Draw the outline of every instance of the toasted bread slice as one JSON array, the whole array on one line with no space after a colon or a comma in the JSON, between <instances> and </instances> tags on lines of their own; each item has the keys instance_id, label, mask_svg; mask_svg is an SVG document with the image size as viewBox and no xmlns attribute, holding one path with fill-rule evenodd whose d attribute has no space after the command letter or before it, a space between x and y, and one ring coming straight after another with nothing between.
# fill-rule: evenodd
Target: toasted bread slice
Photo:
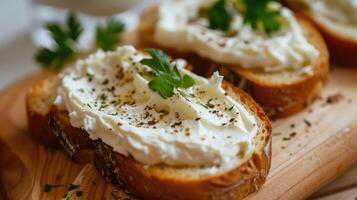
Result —
<instances>
[{"instance_id":1,"label":"toasted bread slice","mask_svg":"<svg viewBox=\"0 0 357 200\"><path fill-rule=\"evenodd\" d=\"M72 129L68 121L62 120L58 120L58 118L65 119L68 118L60 118L64 115L60 112L56 112L52 106L55 96L57 85L57 76L51 76L34 84L33 84L27 93L26 98L26 107L29 131L32 137L46 146L56 148L61 146L74 161L82 163L90 162L93 157L93 151L94 145L87 135L80 132L68 131ZM79 134L77 135L71 135L71 133ZM63 122L58 125L56 122ZM65 139L70 138L69 141Z\"/></svg>"},{"instance_id":2,"label":"toasted bread slice","mask_svg":"<svg viewBox=\"0 0 357 200\"><path fill-rule=\"evenodd\" d=\"M130 157L126 157L114 152L111 147L98 140L96 142L95 164L99 171L109 181L118 187L126 187L135 194L144 199L183 199L181 200L214 199L222 200L225 199L241 199L245 197L249 194L259 190L264 183L268 174L270 168L271 150L271 126L267 117L263 111L246 93L226 82L223 87L229 95L242 104L257 118L259 130L254 140L255 149L252 155L248 157L241 162L236 164L228 169L221 169L218 174L210 175L204 174L205 168L180 168L162 165L148 166L141 164Z\"/></svg>"},{"instance_id":3,"label":"toasted bread slice","mask_svg":"<svg viewBox=\"0 0 357 200\"><path fill-rule=\"evenodd\" d=\"M316 19L312 14L310 9L305 4L300 1L292 0L285 0L284 3L289 7L295 11L303 15L315 24L320 31L328 46L328 49L330 53L332 61L338 64L349 67L357 67L357 57L356 59L357 51L357 40L346 36L340 32L339 28L335 28L333 29L328 26L322 22Z\"/></svg>"},{"instance_id":4,"label":"toasted bread slice","mask_svg":"<svg viewBox=\"0 0 357 200\"><path fill-rule=\"evenodd\" d=\"M33 84L28 91L26 95L26 108L28 123L29 132L32 137L41 143L47 146L52 147L59 147L59 144L56 138L52 133L51 129L48 125L48 114L50 110L55 97L54 93L56 86L57 78L56 76L52 76L40 81Z\"/></svg>"},{"instance_id":5,"label":"toasted bread slice","mask_svg":"<svg viewBox=\"0 0 357 200\"><path fill-rule=\"evenodd\" d=\"M294 71L290 71L275 73L269 73L256 70L249 70L236 66L221 64L202 57L192 52L178 52L173 49L161 46L156 43L154 37L154 29L157 18L157 7L151 7L142 14L139 27L140 44L143 48L148 47L155 47L163 49L169 54L174 57L182 57L189 61L194 67L194 72L207 77L211 75L215 70L226 71L223 74L227 80L233 83L237 82L241 85L243 81L245 86L250 86L244 88L264 109L270 117L274 118L285 117L295 113L306 107L317 95L327 78L329 71L329 56L325 42L315 27L301 16L297 15L297 19L310 43L314 45L319 50L320 55L317 61L312 67L311 73L307 74L298 73ZM232 82L232 79L240 81Z\"/></svg>"},{"instance_id":6,"label":"toasted bread slice","mask_svg":"<svg viewBox=\"0 0 357 200\"><path fill-rule=\"evenodd\" d=\"M208 169L200 168L181 168L162 165L146 166L138 162L131 157L127 157L113 151L111 147L105 144L100 140L95 140L95 153L94 162L97 169L106 179L119 189L126 189L141 198L146 199L183 199L187 200L208 199L240 199L257 190L262 186L266 179L270 168L271 150L271 126L269 120L262 109L244 92L225 81L224 88L229 94L244 105L248 111L256 117L259 129L258 133L254 139L255 150L250 156L245 158L241 162L236 163L228 168L224 167L220 169L218 174L208 175L203 172ZM58 124L65 124L69 122L69 117L67 113L56 119ZM75 128L68 128L68 133L77 136L81 135L82 130ZM75 138L69 138L70 141Z\"/></svg>"}]
</instances>

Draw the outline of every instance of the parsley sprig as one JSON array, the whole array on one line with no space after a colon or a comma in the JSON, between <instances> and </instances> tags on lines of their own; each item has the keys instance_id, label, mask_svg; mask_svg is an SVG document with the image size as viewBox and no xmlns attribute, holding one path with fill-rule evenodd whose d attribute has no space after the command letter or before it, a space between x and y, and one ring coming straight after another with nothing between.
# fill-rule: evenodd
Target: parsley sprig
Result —
<instances>
[{"instance_id":1,"label":"parsley sprig","mask_svg":"<svg viewBox=\"0 0 357 200\"><path fill-rule=\"evenodd\" d=\"M102 49L105 51L113 50L115 47L119 42L120 41L118 35L120 33L124 30L124 24L120 21L116 20L112 18L108 20L106 25L102 26L98 26L96 30L96 43L97 47Z\"/></svg>"},{"instance_id":2,"label":"parsley sprig","mask_svg":"<svg viewBox=\"0 0 357 200\"><path fill-rule=\"evenodd\" d=\"M254 29L258 30L263 28L265 32L270 33L274 31L277 31L281 26L281 17L280 10L273 9L268 5L272 2L277 2L280 0L238 0L238 7L240 7L244 13L244 24L248 24L249 25Z\"/></svg>"},{"instance_id":3,"label":"parsley sprig","mask_svg":"<svg viewBox=\"0 0 357 200\"><path fill-rule=\"evenodd\" d=\"M50 34L55 44L52 48L47 48L45 47L39 48L34 57L37 62L42 66L47 69L54 70L58 70L62 68L65 64L74 58L81 53L76 49L76 45L83 31L83 27L75 14L72 12L67 15L65 24L63 26L58 23L48 23L45 27ZM96 47L105 50L103 51L113 50L120 41L120 33L124 31L124 25L121 21L113 19L109 19L106 24L97 26L96 31Z\"/></svg>"},{"instance_id":4,"label":"parsley sprig","mask_svg":"<svg viewBox=\"0 0 357 200\"><path fill-rule=\"evenodd\" d=\"M270 33L277 30L281 27L281 17L280 10L272 9L270 3L275 1L277 2L280 0L217 0L206 12L207 16L209 20L209 28L214 29L221 30L225 32L229 31L231 24L233 20L233 15L230 9L233 4L236 9L243 13L243 23L250 26L255 30L259 30L263 29L266 33Z\"/></svg>"},{"instance_id":5,"label":"parsley sprig","mask_svg":"<svg viewBox=\"0 0 357 200\"><path fill-rule=\"evenodd\" d=\"M66 62L74 57L75 53L74 47L74 43L78 40L79 35L82 33L83 29L74 13L70 13L67 18L65 26L63 27L56 23L50 23L46 25L46 28L49 32L55 43L55 45L52 49L44 47L39 49L35 56L35 60L43 66L47 68L54 69L58 69L62 67Z\"/></svg>"},{"instance_id":6,"label":"parsley sprig","mask_svg":"<svg viewBox=\"0 0 357 200\"><path fill-rule=\"evenodd\" d=\"M233 19L233 15L228 9L226 3L227 5L227 0L219 0L211 6L208 10L207 13L209 20L209 28L214 29L218 29L223 31L227 31L230 27L230 25Z\"/></svg>"},{"instance_id":7,"label":"parsley sprig","mask_svg":"<svg viewBox=\"0 0 357 200\"><path fill-rule=\"evenodd\" d=\"M174 96L174 89L184 88L188 88L196 84L193 78L186 74L182 76L178 70L176 65L171 63L171 58L162 51L157 49L149 49L146 51L150 54L151 58L146 58L141 60L140 63L148 66L152 69L154 73L154 77L148 84L149 88L157 92L165 99Z\"/></svg>"}]
</instances>

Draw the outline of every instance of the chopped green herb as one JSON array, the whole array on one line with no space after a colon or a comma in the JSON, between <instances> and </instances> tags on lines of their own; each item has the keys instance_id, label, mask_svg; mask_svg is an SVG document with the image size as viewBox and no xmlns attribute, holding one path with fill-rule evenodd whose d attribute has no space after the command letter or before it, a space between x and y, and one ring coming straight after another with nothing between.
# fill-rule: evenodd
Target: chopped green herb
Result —
<instances>
[{"instance_id":1,"label":"chopped green herb","mask_svg":"<svg viewBox=\"0 0 357 200\"><path fill-rule=\"evenodd\" d=\"M197 103L207 109L210 108L206 105L201 103Z\"/></svg>"},{"instance_id":2,"label":"chopped green herb","mask_svg":"<svg viewBox=\"0 0 357 200\"><path fill-rule=\"evenodd\" d=\"M233 19L233 15L227 8L227 0L219 0L209 8L207 14L208 14L209 22L209 28L214 29L218 29L223 31L227 31L230 27L231 22Z\"/></svg>"},{"instance_id":3,"label":"chopped green herb","mask_svg":"<svg viewBox=\"0 0 357 200\"><path fill-rule=\"evenodd\" d=\"M140 62L141 64L149 66L153 70L154 74L154 78L148 83L150 89L157 92L165 99L174 95L174 89L181 88L188 88L196 84L193 78L187 75L182 76L178 70L176 65L171 64L171 58L166 55L163 51L156 49L148 49L147 51L152 57L148 59L142 59Z\"/></svg>"},{"instance_id":4,"label":"chopped green herb","mask_svg":"<svg viewBox=\"0 0 357 200\"><path fill-rule=\"evenodd\" d=\"M102 49L105 51L113 50L120 40L119 39L119 35L124 29L124 24L120 21L119 21L112 18L108 20L106 25L102 26L98 26L96 30L96 43L97 47Z\"/></svg>"},{"instance_id":5,"label":"chopped green herb","mask_svg":"<svg viewBox=\"0 0 357 200\"><path fill-rule=\"evenodd\" d=\"M236 0L237 2L237 6L244 14L244 24L248 24L249 25L254 29L264 29L265 32L270 33L277 30L281 27L281 17L280 10L278 9L274 9L269 6L271 2L277 2L280 0Z\"/></svg>"},{"instance_id":6,"label":"chopped green herb","mask_svg":"<svg viewBox=\"0 0 357 200\"><path fill-rule=\"evenodd\" d=\"M47 184L47 182L44 186L44 192L48 193L49 192L50 192L52 188L56 187L60 187L64 185L57 185Z\"/></svg>"}]
</instances>

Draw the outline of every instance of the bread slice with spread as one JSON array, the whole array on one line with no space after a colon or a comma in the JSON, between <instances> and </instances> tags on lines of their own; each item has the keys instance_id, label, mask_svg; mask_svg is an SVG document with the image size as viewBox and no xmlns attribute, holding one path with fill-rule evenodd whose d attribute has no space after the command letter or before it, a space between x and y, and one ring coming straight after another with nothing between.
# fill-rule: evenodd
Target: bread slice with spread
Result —
<instances>
[{"instance_id":1,"label":"bread slice with spread","mask_svg":"<svg viewBox=\"0 0 357 200\"><path fill-rule=\"evenodd\" d=\"M185 69L187 63L183 60L173 61L161 51L151 49L149 55L129 46L123 46L112 52L99 51L80 61L60 74L57 90L50 114L50 125L55 133L81 137L85 135L95 144L94 164L101 174L116 187L128 190L134 195L143 199L240 199L257 190L264 184L270 168L271 150L271 125L263 110L243 91L224 81L222 82L223 77L216 73L209 79L198 76ZM75 137L68 137L68 141L75 140Z\"/></svg>"},{"instance_id":2,"label":"bread slice with spread","mask_svg":"<svg viewBox=\"0 0 357 200\"><path fill-rule=\"evenodd\" d=\"M229 2L225 5L232 15L229 29L225 31L210 28L210 10L223 0L198 1L181 0L177 1L165 1L145 11L142 15L139 28L141 46L153 46L164 49L174 57L183 57L195 66L194 72L208 77L218 69L225 77L229 81L245 90L262 106L270 117L284 117L292 114L306 107L318 94L328 76L329 70L329 55L324 41L318 31L307 21L299 15L295 15L288 9L275 2L271 4L279 13L280 29L268 32L261 30L257 30L244 23L243 12L238 9L233 9Z\"/></svg>"},{"instance_id":3,"label":"bread slice with spread","mask_svg":"<svg viewBox=\"0 0 357 200\"><path fill-rule=\"evenodd\" d=\"M328 0L318 0L314 1L300 0L285 0L286 5L302 14L314 23L318 27L328 46L332 61L345 66L352 67L357 67L357 57L356 59L357 51L357 4L355 0L342 0L338 1Z\"/></svg>"}]
</instances>

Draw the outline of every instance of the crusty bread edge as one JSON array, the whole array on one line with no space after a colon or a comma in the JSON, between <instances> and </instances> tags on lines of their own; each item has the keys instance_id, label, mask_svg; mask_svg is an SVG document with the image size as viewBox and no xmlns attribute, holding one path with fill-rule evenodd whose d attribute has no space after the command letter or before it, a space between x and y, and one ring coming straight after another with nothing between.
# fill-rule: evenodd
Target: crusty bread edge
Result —
<instances>
[{"instance_id":1,"label":"crusty bread edge","mask_svg":"<svg viewBox=\"0 0 357 200\"><path fill-rule=\"evenodd\" d=\"M318 94L327 79L329 72L329 54L325 42L316 28L299 14L296 14L297 19L310 34L310 38L314 44L320 51L320 55L317 62L313 67L313 74L300 81L288 84L270 84L266 82L263 82L256 78L253 72L242 68L221 64L216 64L219 66L224 66L229 68L245 78L249 79L252 82L253 88L252 96L264 109L271 118L280 118L289 116L304 109ZM139 43L142 48L151 47L164 49L170 55L177 57L189 58L191 53L178 52L170 48L161 46L155 42L154 35L154 25L156 21L157 6L153 6L144 11L142 14L138 30L139 34Z\"/></svg>"},{"instance_id":2,"label":"crusty bread edge","mask_svg":"<svg viewBox=\"0 0 357 200\"><path fill-rule=\"evenodd\" d=\"M30 136L34 139L47 147L50 147L55 148L59 147L59 144L55 136L53 135L51 130L48 124L48 116L43 113L38 112L34 104L33 105L33 101L38 101L36 100L35 100L41 92L44 82L48 79L54 79L54 76L49 76L48 78L34 83L28 90L25 96L25 104L27 121L28 125L28 129Z\"/></svg>"},{"instance_id":3,"label":"crusty bread edge","mask_svg":"<svg viewBox=\"0 0 357 200\"><path fill-rule=\"evenodd\" d=\"M348 67L357 67L357 57L356 59L357 51L357 40L353 40L352 38L349 38L338 32L338 30L333 30L327 26L317 20L316 21L307 8L296 1L284 0L284 4L293 10L306 17L310 21L318 28L326 42L331 56L331 60L337 64Z\"/></svg>"}]
</instances>

